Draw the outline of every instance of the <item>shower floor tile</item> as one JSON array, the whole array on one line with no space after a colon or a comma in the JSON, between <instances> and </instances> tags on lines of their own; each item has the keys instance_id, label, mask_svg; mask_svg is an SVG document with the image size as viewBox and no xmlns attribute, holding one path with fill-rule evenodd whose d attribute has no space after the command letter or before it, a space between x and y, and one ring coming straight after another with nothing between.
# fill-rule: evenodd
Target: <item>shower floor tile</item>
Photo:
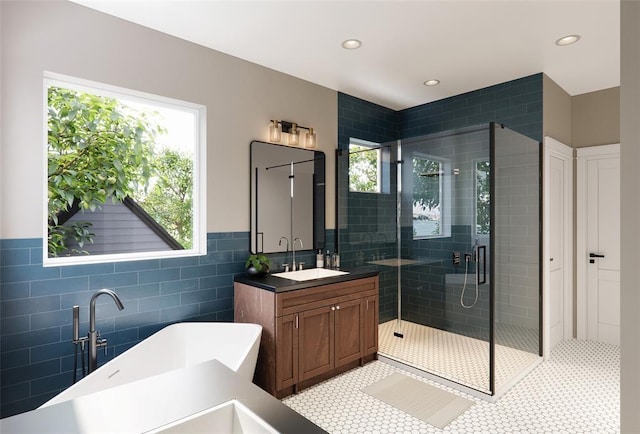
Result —
<instances>
[{"instance_id":1,"label":"shower floor tile","mask_svg":"<svg viewBox=\"0 0 640 434\"><path fill-rule=\"evenodd\" d=\"M389 358L406 364L413 367L488 393L490 389L489 384L489 342L405 321L401 322L401 331L403 338L396 337L393 333L397 330L397 320L392 320L379 325L379 353ZM496 370L496 392L500 395L510 388L523 373L529 370L540 361L539 355L500 345L495 345Z\"/></svg>"},{"instance_id":2,"label":"shower floor tile","mask_svg":"<svg viewBox=\"0 0 640 434\"><path fill-rule=\"evenodd\" d=\"M619 347L590 341L567 340L560 343L552 350L550 360L541 363L527 376L495 402L490 402L474 397L380 361L375 361L328 380L283 400L285 404L332 434L365 433L436 433L469 434L520 433L535 434L558 433L620 433L619 404L620 385L619 366ZM474 405L442 430L430 425L364 393L361 389L397 372L401 373L474 401Z\"/></svg>"}]
</instances>

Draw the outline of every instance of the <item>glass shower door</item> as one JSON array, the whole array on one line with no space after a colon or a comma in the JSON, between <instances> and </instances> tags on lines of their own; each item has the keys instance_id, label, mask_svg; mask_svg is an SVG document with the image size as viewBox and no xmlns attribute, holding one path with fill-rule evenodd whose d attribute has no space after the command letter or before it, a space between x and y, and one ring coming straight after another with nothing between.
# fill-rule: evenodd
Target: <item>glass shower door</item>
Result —
<instances>
[{"instance_id":1,"label":"glass shower door","mask_svg":"<svg viewBox=\"0 0 640 434\"><path fill-rule=\"evenodd\" d=\"M457 383L490 393L491 310L490 301L490 236L489 179L487 171L490 157L490 143L489 124L404 140L401 144L401 156L400 210L401 255L404 265L400 267L401 327L404 338L410 340L404 345L411 347L409 364Z\"/></svg>"}]
</instances>

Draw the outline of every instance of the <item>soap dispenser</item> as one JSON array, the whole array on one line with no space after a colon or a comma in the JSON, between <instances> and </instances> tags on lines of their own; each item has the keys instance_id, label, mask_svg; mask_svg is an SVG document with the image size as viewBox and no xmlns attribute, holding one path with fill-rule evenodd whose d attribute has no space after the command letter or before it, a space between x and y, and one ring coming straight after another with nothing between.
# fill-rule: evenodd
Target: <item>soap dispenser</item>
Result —
<instances>
[{"instance_id":1,"label":"soap dispenser","mask_svg":"<svg viewBox=\"0 0 640 434\"><path fill-rule=\"evenodd\" d=\"M321 250L319 249L317 254L316 255L316 268L324 268L324 258Z\"/></svg>"}]
</instances>

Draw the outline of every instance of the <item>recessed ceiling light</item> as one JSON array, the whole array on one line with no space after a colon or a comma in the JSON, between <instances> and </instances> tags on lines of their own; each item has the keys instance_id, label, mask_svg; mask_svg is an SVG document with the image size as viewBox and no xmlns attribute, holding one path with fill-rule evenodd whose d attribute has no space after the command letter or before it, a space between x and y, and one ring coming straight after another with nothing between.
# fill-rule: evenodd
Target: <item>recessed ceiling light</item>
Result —
<instances>
[{"instance_id":1,"label":"recessed ceiling light","mask_svg":"<svg viewBox=\"0 0 640 434\"><path fill-rule=\"evenodd\" d=\"M570 45L575 43L580 39L580 35L569 35L558 39L555 43L559 46L563 46Z\"/></svg>"},{"instance_id":2,"label":"recessed ceiling light","mask_svg":"<svg viewBox=\"0 0 640 434\"><path fill-rule=\"evenodd\" d=\"M342 47L349 50L357 49L361 47L362 43L360 40L354 39L348 39L342 42Z\"/></svg>"},{"instance_id":3,"label":"recessed ceiling light","mask_svg":"<svg viewBox=\"0 0 640 434\"><path fill-rule=\"evenodd\" d=\"M424 82L425 87L426 86L435 86L439 84L440 82L440 80L435 79L431 79Z\"/></svg>"}]
</instances>

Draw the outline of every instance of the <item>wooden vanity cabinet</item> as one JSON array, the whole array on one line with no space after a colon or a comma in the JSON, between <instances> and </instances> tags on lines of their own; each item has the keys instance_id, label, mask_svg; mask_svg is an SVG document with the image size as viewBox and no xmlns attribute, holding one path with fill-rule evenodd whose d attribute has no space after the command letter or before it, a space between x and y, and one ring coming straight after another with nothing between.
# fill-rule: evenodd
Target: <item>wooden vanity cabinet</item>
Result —
<instances>
[{"instance_id":1,"label":"wooden vanity cabinet","mask_svg":"<svg viewBox=\"0 0 640 434\"><path fill-rule=\"evenodd\" d=\"M276 293L241 283L235 282L235 322L255 322L263 326L262 338L254 382L270 393L280 398L375 358L377 351L378 319L378 280L377 276L286 292Z\"/></svg>"}]
</instances>

